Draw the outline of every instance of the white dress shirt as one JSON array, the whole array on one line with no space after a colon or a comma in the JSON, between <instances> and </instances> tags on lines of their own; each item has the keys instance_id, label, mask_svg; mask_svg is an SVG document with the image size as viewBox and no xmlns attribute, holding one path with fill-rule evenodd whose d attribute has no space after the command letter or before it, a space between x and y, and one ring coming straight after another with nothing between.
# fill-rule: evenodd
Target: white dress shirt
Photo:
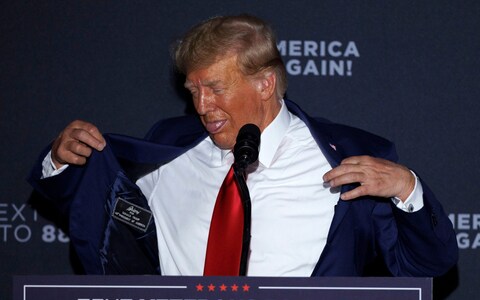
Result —
<instances>
[{"instance_id":1,"label":"white dress shirt","mask_svg":"<svg viewBox=\"0 0 480 300\"><path fill-rule=\"evenodd\" d=\"M322 177L331 168L303 121L288 111L282 101L281 111L271 124L262 133L258 164L249 168L247 182L252 203L251 248L247 276L310 276L323 250L334 213L334 207L339 199L339 190L330 188L324 184ZM146 197L154 216L157 232L160 264L163 275L202 275L203 271L210 221L218 191L233 161L232 151L220 150L208 137L196 146L167 164L139 179L137 183ZM422 190L417 178L415 189L405 203L393 199L399 208L411 213L423 207ZM44 178L62 172L55 169L48 155L44 162Z\"/></svg>"}]
</instances>

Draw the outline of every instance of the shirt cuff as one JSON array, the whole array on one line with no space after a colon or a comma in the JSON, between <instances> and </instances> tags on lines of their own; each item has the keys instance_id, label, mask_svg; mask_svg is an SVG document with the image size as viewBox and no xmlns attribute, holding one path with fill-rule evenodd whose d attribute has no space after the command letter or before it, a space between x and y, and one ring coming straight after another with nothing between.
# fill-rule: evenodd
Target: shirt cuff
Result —
<instances>
[{"instance_id":1,"label":"shirt cuff","mask_svg":"<svg viewBox=\"0 0 480 300\"><path fill-rule=\"evenodd\" d=\"M397 208L409 213L412 213L420 210L424 206L423 195L423 188L416 174L412 170L411 172L415 178L415 186L412 192L404 202L403 202L397 197L392 198L393 203L395 204Z\"/></svg>"},{"instance_id":2,"label":"shirt cuff","mask_svg":"<svg viewBox=\"0 0 480 300\"><path fill-rule=\"evenodd\" d=\"M54 164L51 157L51 151L49 151L42 163L42 179L54 176L59 174L63 172L68 166L69 165L63 165L61 168L57 169Z\"/></svg>"}]
</instances>

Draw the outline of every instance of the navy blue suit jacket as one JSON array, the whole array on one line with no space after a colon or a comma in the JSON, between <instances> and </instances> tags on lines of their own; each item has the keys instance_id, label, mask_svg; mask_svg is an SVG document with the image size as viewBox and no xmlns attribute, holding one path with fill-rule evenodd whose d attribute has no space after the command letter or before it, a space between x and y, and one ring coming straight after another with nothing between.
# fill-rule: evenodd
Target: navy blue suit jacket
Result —
<instances>
[{"instance_id":1,"label":"navy blue suit jacket","mask_svg":"<svg viewBox=\"0 0 480 300\"><path fill-rule=\"evenodd\" d=\"M85 166L71 166L59 176L41 179L41 161L49 149L45 150L30 175L29 181L37 191L53 201L62 213L68 216L70 238L86 272L90 274L160 274L156 233L153 219L145 232L137 230L111 217L113 207L119 197L149 210L147 201L134 182L140 177L177 157L203 140L208 135L197 117L186 116L162 121L154 126L143 140L117 135L106 135L107 147L101 152L94 152ZM451 224L440 204L422 180L425 206L417 212L407 213L394 207L391 200L377 197L364 197L351 201L339 201L335 208L335 212L325 247L311 276L361 276L367 274L369 266L380 258L393 276L438 276L449 270L457 262L458 250L455 235ZM293 102L286 100L287 108L304 121L332 167L336 166L346 157L357 155L368 155L396 161L397 157L393 144L379 137L361 130L309 117ZM355 186L343 186L343 190L350 189Z\"/></svg>"}]
</instances>

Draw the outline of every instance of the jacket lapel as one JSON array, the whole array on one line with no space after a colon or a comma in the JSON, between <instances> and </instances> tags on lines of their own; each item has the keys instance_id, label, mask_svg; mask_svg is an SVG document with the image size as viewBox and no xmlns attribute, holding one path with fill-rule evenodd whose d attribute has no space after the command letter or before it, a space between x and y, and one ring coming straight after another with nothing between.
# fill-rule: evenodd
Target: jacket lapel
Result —
<instances>
[{"instance_id":1,"label":"jacket lapel","mask_svg":"<svg viewBox=\"0 0 480 300\"><path fill-rule=\"evenodd\" d=\"M172 143L161 141L152 142L120 135L108 135L107 140L126 174L133 181L145 174L172 160L192 148L207 136L206 132L197 128L193 128L193 134L182 139L182 145L176 145ZM323 121L311 118L294 103L288 100L284 100L290 112L296 115L305 122L317 144L331 166L333 168L339 165L342 160L346 157L343 153L341 146L337 144L331 131L328 121ZM339 200L335 207L335 211L326 242L330 242L350 207L350 201ZM354 187L352 186L343 186L341 191L343 192ZM316 268L316 273L322 259L320 258L319 262Z\"/></svg>"},{"instance_id":2,"label":"jacket lapel","mask_svg":"<svg viewBox=\"0 0 480 300\"><path fill-rule=\"evenodd\" d=\"M208 134L204 131L195 131L195 133L186 137L185 145L176 145L173 143L159 143L121 135L112 134L106 135L107 142L112 146L112 150L117 158L124 171L131 180L135 181L142 176L156 169L160 166L174 159L189 150L203 140Z\"/></svg>"},{"instance_id":3,"label":"jacket lapel","mask_svg":"<svg viewBox=\"0 0 480 300\"><path fill-rule=\"evenodd\" d=\"M328 128L328 124L327 121L321 122L309 116L304 112L294 103L288 100L284 100L289 110L305 122L315 140L332 168L334 168L340 164L342 160L347 157L343 153L341 146L336 141ZM350 207L352 202L340 200L335 207L334 217L331 224L327 239L327 243L331 241L335 233ZM341 187L341 192L343 193L354 188L354 185L346 185Z\"/></svg>"}]
</instances>

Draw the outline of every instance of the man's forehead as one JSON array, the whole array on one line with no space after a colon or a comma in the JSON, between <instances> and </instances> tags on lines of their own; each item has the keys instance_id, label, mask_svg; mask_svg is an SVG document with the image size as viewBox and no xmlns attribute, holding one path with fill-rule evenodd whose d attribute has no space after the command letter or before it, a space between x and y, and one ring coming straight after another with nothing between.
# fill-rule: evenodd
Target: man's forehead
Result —
<instances>
[{"instance_id":1,"label":"man's forehead","mask_svg":"<svg viewBox=\"0 0 480 300\"><path fill-rule=\"evenodd\" d=\"M212 85L220 83L227 80L226 78L232 76L233 73L241 73L239 67L237 63L237 55L228 55L217 59L214 63L204 67L195 68L186 74L186 80L185 85L197 84L206 85Z\"/></svg>"},{"instance_id":2,"label":"man's forehead","mask_svg":"<svg viewBox=\"0 0 480 300\"><path fill-rule=\"evenodd\" d=\"M211 67L206 69L194 71L186 75L185 87L200 86L215 86L224 84L229 85L232 81L236 81L242 74L237 67L227 68L217 68Z\"/></svg>"}]
</instances>

